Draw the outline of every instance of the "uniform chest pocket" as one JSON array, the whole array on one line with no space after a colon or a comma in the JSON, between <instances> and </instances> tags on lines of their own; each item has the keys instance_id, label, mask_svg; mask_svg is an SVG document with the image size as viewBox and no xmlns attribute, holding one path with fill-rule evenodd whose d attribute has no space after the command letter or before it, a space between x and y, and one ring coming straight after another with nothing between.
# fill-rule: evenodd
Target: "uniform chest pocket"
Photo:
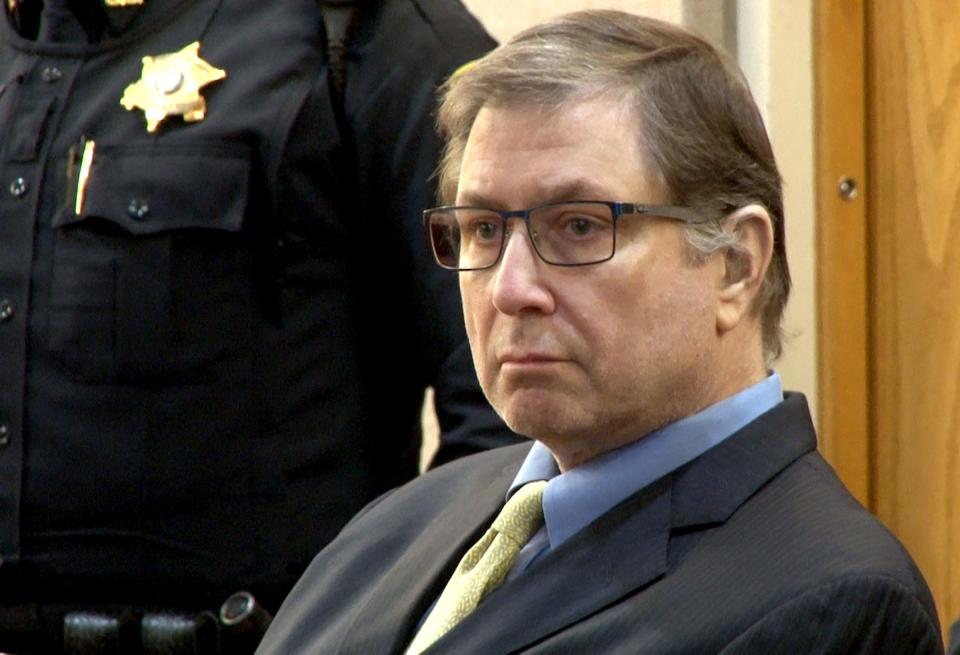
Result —
<instances>
[{"instance_id":1,"label":"uniform chest pocket","mask_svg":"<svg viewBox=\"0 0 960 655\"><path fill-rule=\"evenodd\" d=\"M76 379L98 382L151 383L215 380L223 368L243 364L237 360L251 356L253 288L251 255L244 228L251 165L248 149L242 144L169 149L96 148L79 211L72 198L54 220L55 239L47 329L48 348Z\"/></svg>"}]
</instances>

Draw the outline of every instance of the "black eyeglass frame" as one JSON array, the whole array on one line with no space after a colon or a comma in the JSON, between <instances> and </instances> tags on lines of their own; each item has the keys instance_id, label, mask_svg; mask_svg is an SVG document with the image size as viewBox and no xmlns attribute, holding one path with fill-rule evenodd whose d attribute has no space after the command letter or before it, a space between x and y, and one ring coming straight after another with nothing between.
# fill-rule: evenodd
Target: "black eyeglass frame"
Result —
<instances>
[{"instance_id":1,"label":"black eyeglass frame","mask_svg":"<svg viewBox=\"0 0 960 655\"><path fill-rule=\"evenodd\" d=\"M607 206L611 211L613 226L612 245L610 254L602 259L573 263L553 262L542 254L534 239L530 241L538 257L550 266L575 267L594 265L608 261L616 254L617 224L622 216L645 215L660 217L691 224L704 223L710 221L691 208L678 206L595 200L569 200L548 203L521 210L498 211L479 206L465 205L450 205L431 208L423 211L423 225L435 262L444 269L458 272L487 270L496 266L502 257L508 237L507 225L510 218L523 218L528 235L532 235L530 220L530 213L550 207L571 204L591 204ZM441 212L450 212L457 210L481 210L500 217L501 223L501 243L495 259L487 266L466 268L449 266L442 263L437 253L430 231L430 217Z\"/></svg>"}]
</instances>

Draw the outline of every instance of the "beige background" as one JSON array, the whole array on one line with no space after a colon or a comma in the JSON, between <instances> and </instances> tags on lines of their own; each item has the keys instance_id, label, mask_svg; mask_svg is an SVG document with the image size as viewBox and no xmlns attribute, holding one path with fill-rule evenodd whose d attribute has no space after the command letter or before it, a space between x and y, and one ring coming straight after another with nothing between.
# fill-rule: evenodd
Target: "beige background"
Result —
<instances>
[{"instance_id":1,"label":"beige background","mask_svg":"<svg viewBox=\"0 0 960 655\"><path fill-rule=\"evenodd\" d=\"M784 324L789 337L783 358L776 365L786 388L805 392L816 418L817 383L816 342L814 192L813 187L813 115L811 35L811 0L464 0L467 6L501 43L523 28L563 12L589 8L610 8L648 15L685 25L735 53L765 117L784 182L788 256L794 285ZM429 405L425 412L428 433L435 434ZM424 453L432 452L435 438L430 437Z\"/></svg>"}]
</instances>

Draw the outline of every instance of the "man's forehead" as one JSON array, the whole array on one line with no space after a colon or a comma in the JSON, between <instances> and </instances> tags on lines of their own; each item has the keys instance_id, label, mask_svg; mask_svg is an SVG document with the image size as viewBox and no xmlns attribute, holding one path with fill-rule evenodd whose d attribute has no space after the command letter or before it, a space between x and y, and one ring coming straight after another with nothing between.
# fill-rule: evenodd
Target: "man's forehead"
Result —
<instances>
[{"instance_id":1,"label":"man's forehead","mask_svg":"<svg viewBox=\"0 0 960 655\"><path fill-rule=\"evenodd\" d=\"M468 135L467 143L475 139L477 134L483 134L487 139L507 131L510 135L509 142L498 144L502 146L526 147L532 144L543 145L544 140L555 146L579 144L596 132L601 120L603 125L615 124L621 133L629 130L630 134L624 137L635 136L638 123L633 105L628 99L604 94L596 97L580 99L568 99L554 106L528 103L484 104L477 113ZM636 140L629 138L624 141L624 145ZM507 129L518 125L518 130Z\"/></svg>"},{"instance_id":2,"label":"man's forehead","mask_svg":"<svg viewBox=\"0 0 960 655\"><path fill-rule=\"evenodd\" d=\"M536 198L536 204L543 204L568 200L606 200L610 195L610 190L600 181L583 178L559 178L553 179L538 177L525 184L525 191L531 196ZM470 185L472 179L464 179L457 200L458 204L473 205L493 209L506 210L515 208L505 205L497 189L478 184Z\"/></svg>"},{"instance_id":3,"label":"man's forehead","mask_svg":"<svg viewBox=\"0 0 960 655\"><path fill-rule=\"evenodd\" d=\"M623 101L600 98L565 105L554 109L527 106L485 107L480 110L470 132L462 157L456 203L507 209L518 202L538 204L566 200L608 200L612 198L652 201L655 184L647 182L647 171L633 114Z\"/></svg>"}]
</instances>

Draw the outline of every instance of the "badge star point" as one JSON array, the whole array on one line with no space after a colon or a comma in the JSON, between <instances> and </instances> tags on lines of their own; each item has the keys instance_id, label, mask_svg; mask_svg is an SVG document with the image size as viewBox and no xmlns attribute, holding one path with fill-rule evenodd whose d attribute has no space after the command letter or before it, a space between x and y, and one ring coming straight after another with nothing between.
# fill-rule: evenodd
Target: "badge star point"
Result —
<instances>
[{"instance_id":1,"label":"badge star point","mask_svg":"<svg viewBox=\"0 0 960 655\"><path fill-rule=\"evenodd\" d=\"M200 92L203 87L226 77L226 72L211 65L199 56L200 42L193 42L177 52L155 56L147 56L142 59L142 73L140 79L127 86L121 99L121 105L128 110L140 109L144 111L148 132L154 132L162 121L172 115L178 115L188 122L203 121L206 111L206 102Z\"/></svg>"}]
</instances>

